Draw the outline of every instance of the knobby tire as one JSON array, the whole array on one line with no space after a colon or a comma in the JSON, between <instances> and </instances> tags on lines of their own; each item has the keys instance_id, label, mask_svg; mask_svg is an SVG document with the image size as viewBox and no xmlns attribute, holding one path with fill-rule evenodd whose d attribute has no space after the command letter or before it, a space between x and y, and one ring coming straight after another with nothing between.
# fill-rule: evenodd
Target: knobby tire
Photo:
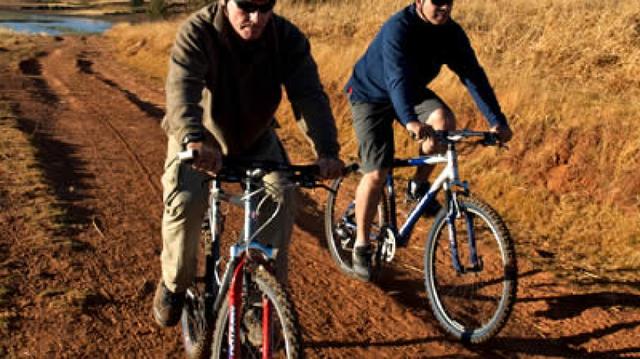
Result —
<instances>
[{"instance_id":1,"label":"knobby tire","mask_svg":"<svg viewBox=\"0 0 640 359\"><path fill-rule=\"evenodd\" d=\"M288 294L276 279L274 275L267 271L264 267L259 266L251 276L253 282L262 295L266 295L272 305L273 321L279 323L280 337L282 341L280 347L275 342L276 348L273 349L273 357L290 359L302 357L301 338L298 321L295 309L290 299ZM227 358L228 341L229 297L228 292L218 313L212 343L212 358ZM242 328L239 334L242 345L242 358L253 358L251 349L257 349L248 347L247 339L243 337ZM261 357L259 351L255 357ZM246 308L243 305L242 309L243 313Z\"/></svg>"},{"instance_id":2,"label":"knobby tire","mask_svg":"<svg viewBox=\"0 0 640 359\"><path fill-rule=\"evenodd\" d=\"M487 204L476 198L458 195L459 208L462 212L467 211L472 219L477 246L478 255L481 259L481 270L457 273L452 264L447 221L447 211L444 207L435 218L424 249L425 286L431 308L440 325L448 334L461 341L476 344L485 342L496 335L503 327L512 311L516 296L517 286L517 268L515 250L513 240L505 224L496 211ZM460 218L455 220L460 259L463 264L470 266L465 216Z\"/></svg>"}]
</instances>

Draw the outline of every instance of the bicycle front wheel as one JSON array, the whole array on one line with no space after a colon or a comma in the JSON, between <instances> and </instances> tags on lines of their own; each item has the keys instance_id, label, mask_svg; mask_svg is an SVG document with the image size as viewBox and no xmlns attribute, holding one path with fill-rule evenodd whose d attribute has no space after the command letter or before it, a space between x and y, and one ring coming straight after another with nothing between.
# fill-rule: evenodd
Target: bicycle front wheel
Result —
<instances>
[{"instance_id":1,"label":"bicycle front wheel","mask_svg":"<svg viewBox=\"0 0 640 359\"><path fill-rule=\"evenodd\" d=\"M517 290L517 268L514 244L506 226L494 209L478 199L459 195L457 200L460 212L452 222L450 227L447 222L447 211L443 208L437 215L428 237L424 254L425 282L428 299L436 319L447 333L462 341L475 344L484 342L496 335L505 324L512 310ZM460 265L462 269L456 269L456 264Z\"/></svg>"},{"instance_id":2,"label":"bicycle front wheel","mask_svg":"<svg viewBox=\"0 0 640 359\"><path fill-rule=\"evenodd\" d=\"M354 277L352 262L353 248L356 236L355 202L353 197L363 174L356 170L350 172L339 178L333 181L325 210L325 235L331 256L342 272ZM370 243L376 245L386 219L387 213L387 207L384 194L383 194L375 216L372 223L370 233ZM374 253L378 250L374 247Z\"/></svg>"},{"instance_id":3,"label":"bicycle front wheel","mask_svg":"<svg viewBox=\"0 0 640 359\"><path fill-rule=\"evenodd\" d=\"M209 357L209 351L211 343L211 336L212 332L211 325L205 318L205 302L204 297L195 286L188 289L182 314L181 321L183 341L186 357L190 359L203 359Z\"/></svg>"},{"instance_id":4,"label":"bicycle front wheel","mask_svg":"<svg viewBox=\"0 0 640 359\"><path fill-rule=\"evenodd\" d=\"M213 299L209 300L205 300L205 281L210 280L214 280L214 278L206 278L204 260L198 260L198 273L192 284L186 291L184 304L181 318L182 336L186 357L190 359L202 359L210 357L211 337L213 332L212 327L213 324L211 319L207 317L207 310L205 309L207 305L212 305ZM211 244L211 232L207 229L203 229L201 233L202 238L199 252L202 254L209 252ZM217 291L217 286L214 286L213 292Z\"/></svg>"},{"instance_id":5,"label":"bicycle front wheel","mask_svg":"<svg viewBox=\"0 0 640 359\"><path fill-rule=\"evenodd\" d=\"M302 356L301 339L297 317L293 306L286 292L273 275L260 265L251 276L251 283L247 286L248 290L243 302L240 324L240 330L232 340L239 340L242 358L263 358L263 344L265 339L269 341L273 358L297 358ZM212 358L227 358L229 351L229 295L227 294L217 316L212 346ZM263 338L264 329L264 317L265 303L268 303L270 314L269 337Z\"/></svg>"}]
</instances>

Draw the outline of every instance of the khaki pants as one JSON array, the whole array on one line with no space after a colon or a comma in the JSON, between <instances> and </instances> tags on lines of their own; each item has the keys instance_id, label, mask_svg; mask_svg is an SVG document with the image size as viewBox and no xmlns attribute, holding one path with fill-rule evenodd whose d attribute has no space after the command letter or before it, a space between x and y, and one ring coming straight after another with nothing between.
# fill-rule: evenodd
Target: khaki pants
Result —
<instances>
[{"instance_id":1,"label":"khaki pants","mask_svg":"<svg viewBox=\"0 0 640 359\"><path fill-rule=\"evenodd\" d=\"M162 231L163 247L161 256L162 278L168 289L174 292L184 291L192 282L196 273L201 226L208 203L208 187L207 176L191 169L190 165L180 164L175 155L183 148L171 137L168 142L167 158L165 164L165 171L162 177L164 210L162 222ZM278 255L276 261L276 275L281 282L286 285L288 250L295 214L295 187L282 188L288 184L281 173L273 172L264 177L270 198L260 211L259 224L271 216L277 202L281 203L280 211L273 221L262 232L258 239L265 244L269 244L278 249ZM288 162L286 155L274 132L270 132L263 137L251 152L233 158L242 159L265 160Z\"/></svg>"}]
</instances>

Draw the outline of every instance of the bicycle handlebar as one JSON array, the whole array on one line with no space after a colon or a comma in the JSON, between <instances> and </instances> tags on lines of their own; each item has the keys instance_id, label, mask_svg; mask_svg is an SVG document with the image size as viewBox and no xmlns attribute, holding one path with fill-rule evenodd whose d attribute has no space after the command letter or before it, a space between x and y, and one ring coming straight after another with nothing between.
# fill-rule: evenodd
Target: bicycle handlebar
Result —
<instances>
[{"instance_id":1,"label":"bicycle handlebar","mask_svg":"<svg viewBox=\"0 0 640 359\"><path fill-rule=\"evenodd\" d=\"M455 130L451 131L441 130L434 130L434 137L438 140L446 143L453 142L458 142L466 138L475 137L479 137L483 138L476 143L486 146L498 146L502 145L498 138L496 133L487 131L475 131L467 129L460 130ZM409 131L410 136L416 141L417 137L415 133Z\"/></svg>"},{"instance_id":2,"label":"bicycle handlebar","mask_svg":"<svg viewBox=\"0 0 640 359\"><path fill-rule=\"evenodd\" d=\"M224 163L222 168L216 175L211 177L212 180L216 180L224 182L243 182L246 178L260 179L270 172L278 171L287 173L287 178L294 183L299 186L307 188L313 188L319 186L317 183L320 179L320 171L319 166L314 164L308 165L294 165L280 162L264 160L235 160L229 163ZM188 149L177 154L177 158L182 162L188 164L198 157L198 150Z\"/></svg>"}]
</instances>

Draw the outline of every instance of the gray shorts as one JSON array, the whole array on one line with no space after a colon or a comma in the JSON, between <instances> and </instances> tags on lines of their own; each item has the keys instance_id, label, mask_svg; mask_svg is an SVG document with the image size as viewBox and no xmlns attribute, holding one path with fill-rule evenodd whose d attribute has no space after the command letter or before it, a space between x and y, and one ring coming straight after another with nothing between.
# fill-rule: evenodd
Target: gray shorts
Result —
<instances>
[{"instance_id":1,"label":"gray shorts","mask_svg":"<svg viewBox=\"0 0 640 359\"><path fill-rule=\"evenodd\" d=\"M394 109L392 103L368 103L364 102L350 101L354 129L359 143L359 155L363 172L367 173L372 171L391 167L394 156L394 145L393 122L397 117ZM421 102L413 107L420 121L426 123L430 115L436 110L442 108L448 109L448 106L434 93L428 90L426 95Z\"/></svg>"}]
</instances>

